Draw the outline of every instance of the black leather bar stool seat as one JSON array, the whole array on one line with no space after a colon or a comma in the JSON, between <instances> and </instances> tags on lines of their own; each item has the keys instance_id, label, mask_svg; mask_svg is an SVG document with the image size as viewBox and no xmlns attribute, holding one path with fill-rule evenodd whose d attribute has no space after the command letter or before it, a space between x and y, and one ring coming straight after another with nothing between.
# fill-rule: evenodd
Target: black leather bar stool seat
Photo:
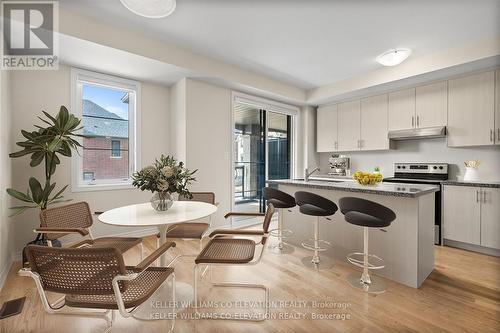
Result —
<instances>
[{"instance_id":1,"label":"black leather bar stool seat","mask_svg":"<svg viewBox=\"0 0 500 333\"><path fill-rule=\"evenodd\" d=\"M354 287L370 293L381 293L386 290L384 282L378 278L369 276L369 270L381 269L385 267L381 258L368 252L369 228L384 228L390 226L392 222L396 219L396 214L389 208L375 202L364 199L352 197L344 197L339 200L340 209L348 223L363 227L364 239L364 249L362 253L358 252L352 253L347 256L348 261L354 265L363 268L363 272L360 278L357 274L352 274L348 276L348 282Z\"/></svg>"},{"instance_id":2,"label":"black leather bar stool seat","mask_svg":"<svg viewBox=\"0 0 500 333\"><path fill-rule=\"evenodd\" d=\"M354 211L350 211L345 214L345 220L350 223L356 225L366 227L378 228L382 228L387 227L391 225L391 221L382 219L380 218L359 212Z\"/></svg>"},{"instance_id":3,"label":"black leather bar stool seat","mask_svg":"<svg viewBox=\"0 0 500 333\"><path fill-rule=\"evenodd\" d=\"M319 224L320 218L334 215L338 209L337 205L330 200L314 193L303 191L297 191L295 194L295 199L299 207L299 211L303 214L311 216L316 216L317 218L314 225L314 233L313 244L309 244L305 242L301 243L303 247L314 252L313 256L304 258L302 262L308 266L312 266L318 269L323 269L330 268L331 264L325 261L320 261L319 252L324 251L328 248L324 247L332 245L328 242L319 238ZM327 220L331 220L328 217Z\"/></svg>"},{"instance_id":4,"label":"black leather bar stool seat","mask_svg":"<svg viewBox=\"0 0 500 333\"><path fill-rule=\"evenodd\" d=\"M284 209L292 208L296 206L296 202L294 197L284 192L274 188L269 187L265 187L263 190L263 196L266 201L274 206L278 211L278 228L270 230L269 233L270 235L278 238L278 242L277 245L271 246L274 251L273 252L278 254L285 253L289 253L293 252L293 247L288 245L283 242L283 239L290 237L293 233L290 229L283 229L284 219Z\"/></svg>"}]
</instances>

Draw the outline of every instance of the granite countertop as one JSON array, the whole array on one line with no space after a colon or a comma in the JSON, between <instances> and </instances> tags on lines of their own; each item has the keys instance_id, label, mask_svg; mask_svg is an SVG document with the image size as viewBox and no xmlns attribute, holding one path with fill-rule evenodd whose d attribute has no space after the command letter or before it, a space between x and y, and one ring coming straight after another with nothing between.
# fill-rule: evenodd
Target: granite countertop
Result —
<instances>
[{"instance_id":1,"label":"granite countertop","mask_svg":"<svg viewBox=\"0 0 500 333\"><path fill-rule=\"evenodd\" d=\"M443 185L464 186L479 187L496 188L500 188L500 181L473 181L453 180L447 180L442 183Z\"/></svg>"},{"instance_id":2,"label":"granite countertop","mask_svg":"<svg viewBox=\"0 0 500 333\"><path fill-rule=\"evenodd\" d=\"M366 193L391 196L415 198L430 193L438 192L439 187L434 185L414 184L392 183L380 183L376 185L361 185L356 182L348 181L342 182L324 181L310 180L307 182L303 180L284 179L282 180L269 180L268 183L271 184L292 185L302 187L344 191Z\"/></svg>"}]
</instances>

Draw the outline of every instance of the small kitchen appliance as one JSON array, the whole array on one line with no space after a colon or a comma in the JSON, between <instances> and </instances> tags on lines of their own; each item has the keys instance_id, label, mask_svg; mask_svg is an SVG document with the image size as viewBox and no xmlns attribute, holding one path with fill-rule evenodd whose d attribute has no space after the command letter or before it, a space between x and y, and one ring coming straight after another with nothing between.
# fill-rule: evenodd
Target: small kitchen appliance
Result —
<instances>
[{"instance_id":1,"label":"small kitchen appliance","mask_svg":"<svg viewBox=\"0 0 500 333\"><path fill-rule=\"evenodd\" d=\"M350 174L350 158L342 155L332 155L329 159L330 170L329 175L338 176L349 176Z\"/></svg>"}]
</instances>

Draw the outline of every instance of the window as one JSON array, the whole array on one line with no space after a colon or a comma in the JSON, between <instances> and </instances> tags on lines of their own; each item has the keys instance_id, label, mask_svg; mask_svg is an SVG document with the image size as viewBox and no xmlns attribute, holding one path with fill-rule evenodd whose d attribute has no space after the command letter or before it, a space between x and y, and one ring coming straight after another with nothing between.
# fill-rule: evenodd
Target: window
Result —
<instances>
[{"instance_id":1,"label":"window","mask_svg":"<svg viewBox=\"0 0 500 333\"><path fill-rule=\"evenodd\" d=\"M113 157L117 158L121 157L121 151L120 146L121 142L118 140L112 140L111 143L111 157Z\"/></svg>"},{"instance_id":2,"label":"window","mask_svg":"<svg viewBox=\"0 0 500 333\"><path fill-rule=\"evenodd\" d=\"M131 175L139 169L138 140L138 125L140 86L138 82L78 69L72 69L72 110L82 121L83 130L82 131L83 137L80 142L83 147L79 154L74 154L72 166L72 191L96 190L100 189L105 190L119 188L131 188Z\"/></svg>"},{"instance_id":3,"label":"window","mask_svg":"<svg viewBox=\"0 0 500 333\"><path fill-rule=\"evenodd\" d=\"M83 180L88 181L93 181L94 179L94 172L83 172Z\"/></svg>"}]
</instances>

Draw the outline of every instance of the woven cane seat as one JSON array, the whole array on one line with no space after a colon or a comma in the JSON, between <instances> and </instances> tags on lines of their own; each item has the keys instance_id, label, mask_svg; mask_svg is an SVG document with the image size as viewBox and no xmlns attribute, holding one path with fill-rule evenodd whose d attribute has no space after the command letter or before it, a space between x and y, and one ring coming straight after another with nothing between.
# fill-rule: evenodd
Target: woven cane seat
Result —
<instances>
[{"instance_id":1,"label":"woven cane seat","mask_svg":"<svg viewBox=\"0 0 500 333\"><path fill-rule=\"evenodd\" d=\"M124 302L125 308L131 308L139 306L147 300L164 282L175 269L168 267L149 267L136 278L128 282L126 290L121 294ZM87 294L76 294L66 295L65 300L67 306L82 308L113 309L118 309L116 298L113 292L112 294L101 294L97 295ZM127 273L132 274L133 272L131 267L127 267ZM92 281L88 281L88 283L92 283Z\"/></svg>"},{"instance_id":2,"label":"woven cane seat","mask_svg":"<svg viewBox=\"0 0 500 333\"><path fill-rule=\"evenodd\" d=\"M143 240L141 238L127 237L103 237L95 239L86 239L78 243L71 246L71 248L77 248L81 247L85 245L90 246L97 248L107 248L111 247L116 248L122 253L126 252L133 247L140 244Z\"/></svg>"},{"instance_id":3,"label":"woven cane seat","mask_svg":"<svg viewBox=\"0 0 500 333\"><path fill-rule=\"evenodd\" d=\"M167 232L167 238L182 238L201 239L206 231L210 228L208 223L179 223L171 226Z\"/></svg>"},{"instance_id":4,"label":"woven cane seat","mask_svg":"<svg viewBox=\"0 0 500 333\"><path fill-rule=\"evenodd\" d=\"M249 239L225 238L214 238L208 243L195 260L195 264L204 263L216 263L239 264L249 263L254 258L255 248L255 242Z\"/></svg>"}]
</instances>

